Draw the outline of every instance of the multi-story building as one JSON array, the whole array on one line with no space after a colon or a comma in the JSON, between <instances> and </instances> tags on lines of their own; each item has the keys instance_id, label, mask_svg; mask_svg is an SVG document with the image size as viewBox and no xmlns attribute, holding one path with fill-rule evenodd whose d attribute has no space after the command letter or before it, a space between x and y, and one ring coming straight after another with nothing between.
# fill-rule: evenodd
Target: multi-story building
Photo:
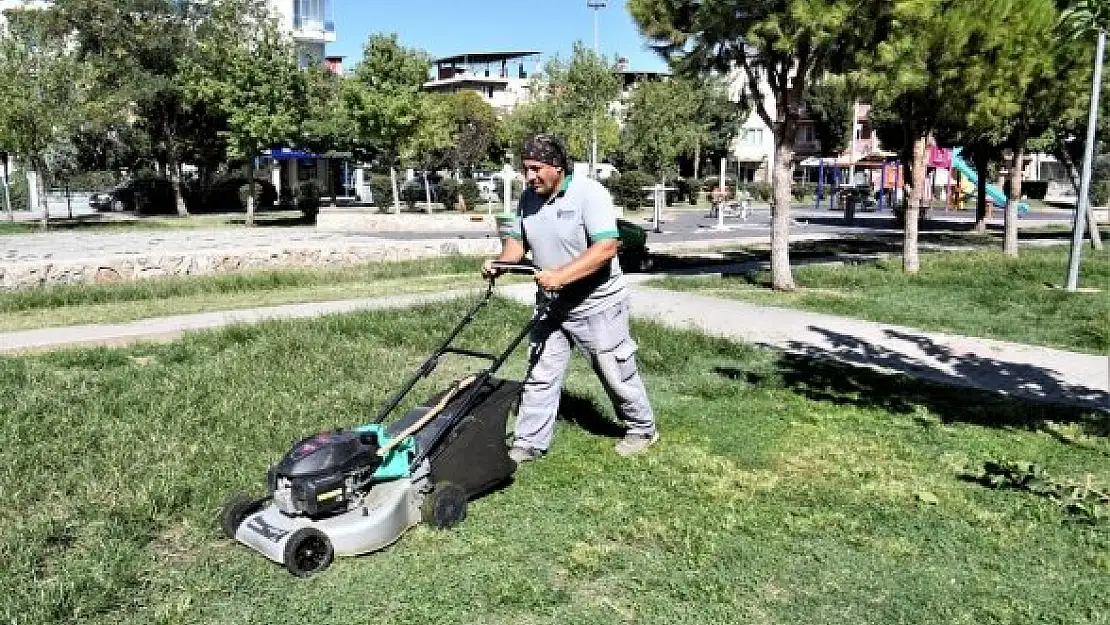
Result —
<instances>
[{"instance_id":1,"label":"multi-story building","mask_svg":"<svg viewBox=\"0 0 1110 625\"><path fill-rule=\"evenodd\" d=\"M336 42L336 33L332 13L331 0L269 0L270 6L278 18L279 24L283 31L290 34L295 44L300 67L307 67L324 63L326 56L325 49L327 44Z\"/></svg>"},{"instance_id":2,"label":"multi-story building","mask_svg":"<svg viewBox=\"0 0 1110 625\"><path fill-rule=\"evenodd\" d=\"M440 58L434 61L434 78L424 84L424 89L431 92L450 93L461 91L474 91L497 110L504 112L531 98L530 85L531 78L538 70L538 57L540 53L536 51L507 51L503 52L480 52L466 53Z\"/></svg>"}]
</instances>

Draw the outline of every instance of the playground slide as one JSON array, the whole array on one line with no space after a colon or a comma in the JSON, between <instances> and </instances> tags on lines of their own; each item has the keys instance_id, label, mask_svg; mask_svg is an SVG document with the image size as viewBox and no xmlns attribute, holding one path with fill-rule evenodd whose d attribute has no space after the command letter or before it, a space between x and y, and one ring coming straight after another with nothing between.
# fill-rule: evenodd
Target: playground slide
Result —
<instances>
[{"instance_id":1,"label":"playground slide","mask_svg":"<svg viewBox=\"0 0 1110 625\"><path fill-rule=\"evenodd\" d=\"M973 185L978 185L978 174L976 170L959 155L963 148L953 148L952 167L956 170ZM992 200L996 207L1005 208L1008 199L1006 193L996 186L988 184L986 187L987 196ZM1027 213L1029 209L1028 204L1019 201L1018 208L1018 213L1023 214Z\"/></svg>"}]
</instances>

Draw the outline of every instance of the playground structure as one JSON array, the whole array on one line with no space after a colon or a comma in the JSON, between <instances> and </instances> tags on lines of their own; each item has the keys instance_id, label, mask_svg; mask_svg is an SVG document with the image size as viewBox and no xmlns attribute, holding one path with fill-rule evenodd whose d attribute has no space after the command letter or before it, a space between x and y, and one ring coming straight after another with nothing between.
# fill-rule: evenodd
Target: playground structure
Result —
<instances>
[{"instance_id":1,"label":"playground structure","mask_svg":"<svg viewBox=\"0 0 1110 625\"><path fill-rule=\"evenodd\" d=\"M828 168L825 159L819 160L814 209L819 209L826 195L825 186L831 187L832 191L827 193L829 210L836 210L838 206L838 196L844 198L844 207L850 219L857 208L871 206L871 195L875 196L875 209L881 212L886 208L893 210L901 198L904 184L902 162L885 158L880 161L868 163L861 160L855 163L856 167L866 171L873 170L868 175L870 181L865 185L857 185L855 180L845 180L846 166L838 159L829 159ZM930 146L930 153L926 165L932 172L931 182L928 186L930 202L935 198L937 172L945 171L944 188L944 207L958 210L963 208L965 198L973 197L977 190L978 176L976 170L961 157L962 147L947 149ZM986 193L989 205L1005 207L1008 201L1007 194L998 186L986 184ZM1026 202L1018 202L1018 213L1023 216L1030 209ZM877 192L873 190L875 169L879 169ZM831 171L832 183L826 183L826 170Z\"/></svg>"}]
</instances>

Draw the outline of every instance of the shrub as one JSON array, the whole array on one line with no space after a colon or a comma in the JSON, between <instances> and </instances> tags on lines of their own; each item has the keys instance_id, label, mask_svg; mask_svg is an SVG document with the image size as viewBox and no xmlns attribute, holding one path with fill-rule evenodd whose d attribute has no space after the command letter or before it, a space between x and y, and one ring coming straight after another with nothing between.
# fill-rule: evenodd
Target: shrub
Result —
<instances>
[{"instance_id":1,"label":"shrub","mask_svg":"<svg viewBox=\"0 0 1110 625\"><path fill-rule=\"evenodd\" d=\"M14 175L9 180L8 192L9 194L11 207L13 210L30 210L29 203L30 199L28 185L25 175ZM0 204L4 198L0 195ZM4 208L1 203L0 208Z\"/></svg>"},{"instance_id":2,"label":"shrub","mask_svg":"<svg viewBox=\"0 0 1110 625\"><path fill-rule=\"evenodd\" d=\"M312 217L318 214L320 205L320 194L321 190L316 182L312 181L307 181L299 186L297 190L296 201L296 205L297 209L303 212L305 216Z\"/></svg>"},{"instance_id":3,"label":"shrub","mask_svg":"<svg viewBox=\"0 0 1110 625\"><path fill-rule=\"evenodd\" d=\"M690 205L697 205L703 188L701 179L690 178L686 179L689 186L687 198Z\"/></svg>"},{"instance_id":4,"label":"shrub","mask_svg":"<svg viewBox=\"0 0 1110 625\"><path fill-rule=\"evenodd\" d=\"M767 202L771 200L772 196L772 188L771 183L761 182L748 183L747 188L753 199L762 202Z\"/></svg>"},{"instance_id":5,"label":"shrub","mask_svg":"<svg viewBox=\"0 0 1110 625\"><path fill-rule=\"evenodd\" d=\"M1092 171L1091 197L1092 205L1102 207L1110 204L1110 155L1102 155L1097 158Z\"/></svg>"},{"instance_id":6,"label":"shrub","mask_svg":"<svg viewBox=\"0 0 1110 625\"><path fill-rule=\"evenodd\" d=\"M455 210L457 206L458 188L458 182L452 178L445 178L439 182L437 193L438 199L443 205L445 210ZM423 192L423 187L421 184L421 192Z\"/></svg>"},{"instance_id":7,"label":"shrub","mask_svg":"<svg viewBox=\"0 0 1110 625\"><path fill-rule=\"evenodd\" d=\"M371 174L371 190L373 198L373 204L380 209L385 210L391 208L393 204L393 193L391 179L389 175L383 174Z\"/></svg>"},{"instance_id":8,"label":"shrub","mask_svg":"<svg viewBox=\"0 0 1110 625\"><path fill-rule=\"evenodd\" d=\"M817 183L801 182L793 184L791 191L794 202L800 202L813 199L816 194Z\"/></svg>"},{"instance_id":9,"label":"shrub","mask_svg":"<svg viewBox=\"0 0 1110 625\"><path fill-rule=\"evenodd\" d=\"M468 210L475 210L481 202L481 191L476 181L472 179L464 179L459 185L458 193L462 195Z\"/></svg>"},{"instance_id":10,"label":"shrub","mask_svg":"<svg viewBox=\"0 0 1110 625\"><path fill-rule=\"evenodd\" d=\"M623 206L626 210L635 211L650 203L650 196L648 192L644 191L643 187L650 186L656 182L650 175L637 171L629 171L618 175L611 176L604 183L613 196L614 205Z\"/></svg>"}]
</instances>

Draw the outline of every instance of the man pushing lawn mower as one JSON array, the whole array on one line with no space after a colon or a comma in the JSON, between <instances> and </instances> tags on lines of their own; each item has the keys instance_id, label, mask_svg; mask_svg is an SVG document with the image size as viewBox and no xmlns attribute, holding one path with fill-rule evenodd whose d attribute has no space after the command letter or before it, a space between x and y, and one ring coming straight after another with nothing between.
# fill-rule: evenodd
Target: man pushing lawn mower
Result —
<instances>
[{"instance_id":1,"label":"man pushing lawn mower","mask_svg":"<svg viewBox=\"0 0 1110 625\"><path fill-rule=\"evenodd\" d=\"M543 299L545 292L558 294L548 314L531 329L531 351L509 457L519 464L541 458L546 454L552 441L564 376L575 345L587 355L628 431L615 450L624 457L642 452L658 440L655 418L635 362L636 345L629 333L629 306L627 290L617 256L620 238L610 193L596 180L572 176L566 152L560 141L551 135L538 135L526 142L521 153L527 186L519 204L516 219L508 237L503 237L501 255L484 263L482 271L487 277L500 272L495 263L520 263L529 252L539 271L534 275Z\"/></svg>"}]
</instances>

